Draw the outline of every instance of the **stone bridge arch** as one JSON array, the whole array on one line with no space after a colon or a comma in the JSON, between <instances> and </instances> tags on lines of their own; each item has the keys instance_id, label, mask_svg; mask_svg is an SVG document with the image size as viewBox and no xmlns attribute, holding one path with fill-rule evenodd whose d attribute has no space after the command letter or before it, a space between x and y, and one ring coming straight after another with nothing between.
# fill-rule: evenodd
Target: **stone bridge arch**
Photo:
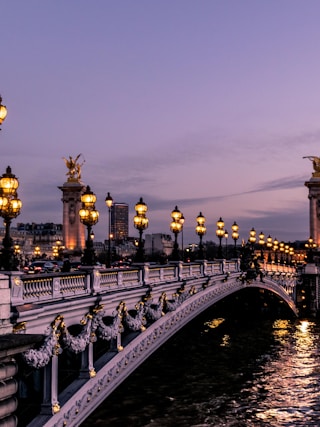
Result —
<instances>
[{"instance_id":1,"label":"stone bridge arch","mask_svg":"<svg viewBox=\"0 0 320 427\"><path fill-rule=\"evenodd\" d=\"M276 294L286 303L293 313L297 315L294 303L287 291L275 281L267 277L263 281L255 280L249 282L245 280L238 274L222 276L219 280L212 277L185 281L185 297L183 301L170 309L167 309L165 313L132 336L119 341L113 351L106 352L95 364L95 374L78 378L59 395L59 410L52 414L43 414L37 417L30 423L28 427L56 427L64 425L71 426L77 426L93 412L125 379L155 351L184 326L215 303L230 295L243 289L254 288L263 288ZM163 289L152 288L154 304L163 299Z\"/></svg>"}]
</instances>

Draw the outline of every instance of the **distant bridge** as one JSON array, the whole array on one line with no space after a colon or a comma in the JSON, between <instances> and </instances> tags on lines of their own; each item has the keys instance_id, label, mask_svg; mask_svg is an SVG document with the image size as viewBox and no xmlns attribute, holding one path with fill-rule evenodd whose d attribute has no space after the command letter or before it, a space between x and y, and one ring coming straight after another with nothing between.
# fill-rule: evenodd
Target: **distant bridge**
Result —
<instances>
[{"instance_id":1,"label":"distant bridge","mask_svg":"<svg viewBox=\"0 0 320 427\"><path fill-rule=\"evenodd\" d=\"M178 262L162 266L158 265L140 264L129 269L109 270L90 268L71 273L25 275L11 274L11 301L15 334L43 334L44 338L39 348L32 348L23 353L24 360L34 371L43 371L43 400L39 414L30 422L29 427L44 427L79 426L118 386L129 375L158 348L184 326L202 312L223 298L248 287L259 287L278 295L296 315L295 296L296 279L295 268L265 263L261 279L247 280L245 273L240 271L238 260L206 262L186 263ZM78 370L65 387L59 382L67 356Z\"/></svg>"}]
</instances>

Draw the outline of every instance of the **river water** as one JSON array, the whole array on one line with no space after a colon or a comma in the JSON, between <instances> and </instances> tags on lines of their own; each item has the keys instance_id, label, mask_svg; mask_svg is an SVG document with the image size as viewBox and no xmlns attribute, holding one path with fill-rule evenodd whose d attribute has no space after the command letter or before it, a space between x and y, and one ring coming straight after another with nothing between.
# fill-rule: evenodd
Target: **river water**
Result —
<instances>
[{"instance_id":1,"label":"river water","mask_svg":"<svg viewBox=\"0 0 320 427\"><path fill-rule=\"evenodd\" d=\"M301 426L320 426L320 321L313 319L296 319L289 316L264 316L248 315L243 317L236 315L223 316L223 311L212 308L188 325L154 354L134 373L83 423L82 427L102 426L115 427L187 427L222 426L231 427L251 426L255 427L264 426L282 427Z\"/></svg>"}]
</instances>

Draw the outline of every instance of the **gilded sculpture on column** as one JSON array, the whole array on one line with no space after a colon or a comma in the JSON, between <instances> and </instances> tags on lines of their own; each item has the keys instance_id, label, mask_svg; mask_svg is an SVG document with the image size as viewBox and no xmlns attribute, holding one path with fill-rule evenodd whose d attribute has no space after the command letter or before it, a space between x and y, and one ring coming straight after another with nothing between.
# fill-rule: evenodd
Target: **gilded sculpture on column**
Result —
<instances>
[{"instance_id":1,"label":"gilded sculpture on column","mask_svg":"<svg viewBox=\"0 0 320 427\"><path fill-rule=\"evenodd\" d=\"M306 158L312 161L313 165L314 171L312 175L314 177L320 177L320 157L314 156L305 156L302 158Z\"/></svg>"},{"instance_id":2,"label":"gilded sculpture on column","mask_svg":"<svg viewBox=\"0 0 320 427\"><path fill-rule=\"evenodd\" d=\"M68 176L68 181L80 182L81 178L81 168L85 162L84 158L81 163L79 162L78 161L81 156L84 157L81 153L74 158L70 155L68 159L64 157L62 158L65 162L66 165L69 171L65 174Z\"/></svg>"}]
</instances>

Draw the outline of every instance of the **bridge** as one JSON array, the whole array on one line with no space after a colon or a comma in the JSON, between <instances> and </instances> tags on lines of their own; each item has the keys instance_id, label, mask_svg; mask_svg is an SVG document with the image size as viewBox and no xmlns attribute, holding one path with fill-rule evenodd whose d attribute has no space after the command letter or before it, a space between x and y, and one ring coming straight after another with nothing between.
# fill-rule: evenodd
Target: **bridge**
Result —
<instances>
[{"instance_id":1,"label":"bridge","mask_svg":"<svg viewBox=\"0 0 320 427\"><path fill-rule=\"evenodd\" d=\"M9 274L10 285L11 322L13 326L13 332L17 338L37 337L38 345L33 345L21 352L20 370L28 369L29 375L28 383L20 377L19 382L27 397L35 390L42 392L33 419L28 420L28 427L45 427L78 426L147 358L187 323L214 304L232 294L248 288L260 288L270 291L283 301L294 314L298 315L295 304L297 279L295 267L263 263L260 276L251 278L240 270L239 259L232 260L202 261L191 263L173 262L166 265L137 264L128 269L101 269L94 267L86 267L76 272L29 275L13 272ZM17 392L17 385L7 392L6 399Z\"/></svg>"}]
</instances>

